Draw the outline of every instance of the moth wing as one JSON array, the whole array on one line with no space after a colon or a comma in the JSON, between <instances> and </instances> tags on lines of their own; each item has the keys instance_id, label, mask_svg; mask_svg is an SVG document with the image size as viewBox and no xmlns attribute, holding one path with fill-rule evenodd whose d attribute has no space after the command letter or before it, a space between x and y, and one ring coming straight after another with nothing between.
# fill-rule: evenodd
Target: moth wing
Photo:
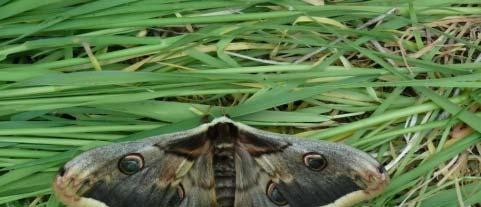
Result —
<instances>
[{"instance_id":1,"label":"moth wing","mask_svg":"<svg viewBox=\"0 0 481 207\"><path fill-rule=\"evenodd\" d=\"M118 143L90 150L82 154L65 164L55 179L53 187L60 200L70 207L99 207L103 206L118 207L128 207L133 206L146 207L157 206L161 207L180 206L210 206L211 202L215 201L213 189L209 188L212 178L212 165L209 153L204 155L190 154L183 154L186 150L195 153L188 148L197 148L207 144L197 136L203 131L202 126L188 131L148 138L139 141ZM142 169L134 174L128 175L119 171L119 161L127 155L141 156L143 163ZM194 146L190 143L197 143L199 146Z\"/></svg>"},{"instance_id":2,"label":"moth wing","mask_svg":"<svg viewBox=\"0 0 481 207\"><path fill-rule=\"evenodd\" d=\"M237 151L238 162L244 169L246 165L248 170L239 169L238 179L239 183L236 193L236 206L283 206L298 207L329 206L338 207L349 206L372 197L380 193L388 181L387 175L380 164L370 156L363 152L345 145L327 142L307 140L290 136L271 133L253 128L239 123L240 132L243 142ZM320 154L327 162L325 167L321 170L313 170L305 163L307 155Z\"/></svg>"},{"instance_id":3,"label":"moth wing","mask_svg":"<svg viewBox=\"0 0 481 207\"><path fill-rule=\"evenodd\" d=\"M265 172L264 169L259 166L253 156L252 156L246 151L241 149L236 151L236 166L242 166L237 168L236 174L236 184L235 207L254 207L258 206L269 207L277 207L266 195L266 186L271 179L270 175Z\"/></svg>"},{"instance_id":4,"label":"moth wing","mask_svg":"<svg viewBox=\"0 0 481 207\"><path fill-rule=\"evenodd\" d=\"M182 207L190 207L195 206L204 207L212 206L216 199L215 198L214 178L212 167L212 159L210 154L198 157L194 162L192 167L186 175L181 182L185 191L185 197L180 205Z\"/></svg>"}]
</instances>

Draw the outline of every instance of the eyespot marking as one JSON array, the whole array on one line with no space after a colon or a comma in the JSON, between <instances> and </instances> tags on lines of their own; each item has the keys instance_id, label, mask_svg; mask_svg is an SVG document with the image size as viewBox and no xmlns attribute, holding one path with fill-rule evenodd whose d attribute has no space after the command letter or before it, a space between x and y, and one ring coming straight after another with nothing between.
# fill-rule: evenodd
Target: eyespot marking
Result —
<instances>
[{"instance_id":1,"label":"eyespot marking","mask_svg":"<svg viewBox=\"0 0 481 207\"><path fill-rule=\"evenodd\" d=\"M118 165L118 169L124 174L128 175L132 175L138 172L144 168L144 159L142 155L138 153L132 153L127 155L126 155L119 160Z\"/></svg>"},{"instance_id":2,"label":"eyespot marking","mask_svg":"<svg viewBox=\"0 0 481 207\"><path fill-rule=\"evenodd\" d=\"M168 206L180 206L185 197L185 191L181 183L177 187L175 195L172 197L168 203Z\"/></svg>"},{"instance_id":3,"label":"eyespot marking","mask_svg":"<svg viewBox=\"0 0 481 207\"><path fill-rule=\"evenodd\" d=\"M327 167L328 163L326 158L322 155L318 153L314 152L308 152L310 153L306 153L303 158L304 163L310 170L317 171L321 171Z\"/></svg>"},{"instance_id":4,"label":"eyespot marking","mask_svg":"<svg viewBox=\"0 0 481 207\"><path fill-rule=\"evenodd\" d=\"M269 200L278 206L283 206L288 204L287 200L284 197L278 189L277 186L277 184L272 182L269 182L267 186L266 193Z\"/></svg>"}]
</instances>

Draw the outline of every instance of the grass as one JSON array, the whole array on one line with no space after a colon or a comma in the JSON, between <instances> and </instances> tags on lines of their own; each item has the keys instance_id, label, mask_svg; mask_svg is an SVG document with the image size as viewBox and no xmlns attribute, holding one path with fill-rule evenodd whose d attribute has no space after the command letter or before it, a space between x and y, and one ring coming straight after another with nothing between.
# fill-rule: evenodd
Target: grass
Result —
<instances>
[{"instance_id":1,"label":"grass","mask_svg":"<svg viewBox=\"0 0 481 207\"><path fill-rule=\"evenodd\" d=\"M51 193L51 180L60 165L82 151L96 146L191 128L199 124L199 117L208 114L219 116L226 112L234 119L253 126L282 133L296 134L302 137L343 142L369 152L388 167L392 182L383 195L358 206L475 206L481 204L481 119L479 115L481 99L481 4L474 0L420 0L416 1L354 0L332 1L310 0L251 0L247 1L139 0L43 0L0 0L0 206L61 206Z\"/></svg>"}]
</instances>

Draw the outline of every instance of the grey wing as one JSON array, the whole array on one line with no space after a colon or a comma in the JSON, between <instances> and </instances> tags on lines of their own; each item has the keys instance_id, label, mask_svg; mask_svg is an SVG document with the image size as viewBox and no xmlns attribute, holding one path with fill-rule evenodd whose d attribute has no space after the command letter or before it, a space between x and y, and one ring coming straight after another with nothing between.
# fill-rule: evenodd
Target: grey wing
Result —
<instances>
[{"instance_id":1,"label":"grey wing","mask_svg":"<svg viewBox=\"0 0 481 207\"><path fill-rule=\"evenodd\" d=\"M349 206L377 195L381 192L388 182L388 177L382 166L375 160L365 153L345 145L327 142L307 140L294 137L271 133L241 125L241 136L251 137L243 141L250 142L239 149L238 158L245 172L239 174L239 183L236 195L236 207L245 206L278 206L301 207L328 206L338 207ZM259 147L284 146L281 150L260 150L265 152L259 154ZM253 154L252 148L256 148ZM240 168L238 172L244 171ZM261 146L255 143L261 143Z\"/></svg>"},{"instance_id":2,"label":"grey wing","mask_svg":"<svg viewBox=\"0 0 481 207\"><path fill-rule=\"evenodd\" d=\"M270 201L266 195L266 185L271 179L270 175L268 174L257 164L255 159L245 150L239 149L236 153L236 157L235 161L237 167L236 184L235 207L253 207L257 206L268 207L276 207L276 205Z\"/></svg>"},{"instance_id":3,"label":"grey wing","mask_svg":"<svg viewBox=\"0 0 481 207\"><path fill-rule=\"evenodd\" d=\"M202 152L205 142L190 131L178 133L131 142L118 143L90 150L78 156L69 162L61 169L54 182L54 190L62 202L73 207L129 207L133 206L146 207L156 206L160 207L183 206L211 206L213 191L211 186L212 172L212 160L208 157L212 154ZM134 157L142 164L141 169L132 173L123 173L119 166L120 161L129 156ZM199 144L193 146L193 142ZM193 150L188 147L193 147Z\"/></svg>"},{"instance_id":4,"label":"grey wing","mask_svg":"<svg viewBox=\"0 0 481 207\"><path fill-rule=\"evenodd\" d=\"M213 203L216 203L215 198L214 177L212 167L212 161L211 154L207 154L199 157L195 161L192 167L187 174L182 180L181 182L185 191L185 197L180 205L182 207L191 207L195 206L204 207L208 207L213 206Z\"/></svg>"}]
</instances>

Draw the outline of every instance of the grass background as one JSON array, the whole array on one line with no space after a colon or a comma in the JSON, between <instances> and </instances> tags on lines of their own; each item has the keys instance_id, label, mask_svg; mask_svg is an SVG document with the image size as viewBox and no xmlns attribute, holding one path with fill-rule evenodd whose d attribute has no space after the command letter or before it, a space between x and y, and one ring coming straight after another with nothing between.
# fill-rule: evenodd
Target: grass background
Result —
<instances>
[{"instance_id":1,"label":"grass background","mask_svg":"<svg viewBox=\"0 0 481 207\"><path fill-rule=\"evenodd\" d=\"M199 117L209 113L218 116L226 112L234 119L259 128L308 138L343 142L369 152L386 166L393 180L383 195L358 206L478 206L481 201L481 119L479 115L481 98L481 5L478 0L337 0L234 0L228 1L206 0L0 0L0 206L61 206L51 193L50 183L58 167L82 151L100 145L191 128L199 124Z\"/></svg>"}]
</instances>

